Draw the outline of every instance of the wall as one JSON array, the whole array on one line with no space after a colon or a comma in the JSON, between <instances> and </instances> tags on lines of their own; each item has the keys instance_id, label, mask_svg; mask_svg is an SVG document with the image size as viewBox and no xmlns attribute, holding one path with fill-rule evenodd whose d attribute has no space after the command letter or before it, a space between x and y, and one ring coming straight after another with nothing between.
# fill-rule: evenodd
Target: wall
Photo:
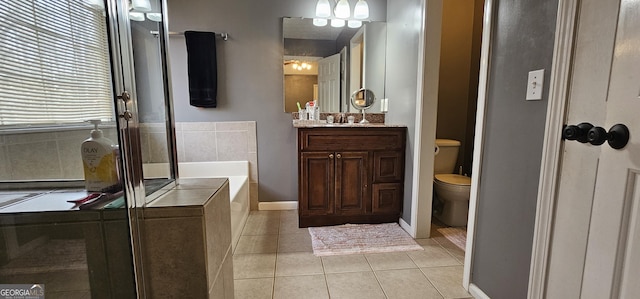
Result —
<instances>
[{"instance_id":1,"label":"wall","mask_svg":"<svg viewBox=\"0 0 640 299\"><path fill-rule=\"evenodd\" d=\"M259 192L261 201L297 201L298 196L297 173L296 134L291 122L291 114L283 113L282 42L282 17L314 17L316 1L283 0L275 1L168 0L169 27L171 31L199 30L229 33L230 38L227 42L219 40L217 47L218 67L218 108L212 109L197 108L189 106L186 62L186 52L183 36L174 36L170 38L170 67L171 65L175 117L177 122L256 121L257 133L257 145L260 183ZM386 0L369 0L371 20L384 21L386 17Z\"/></svg>"},{"instance_id":2,"label":"wall","mask_svg":"<svg viewBox=\"0 0 640 299\"><path fill-rule=\"evenodd\" d=\"M492 298L526 298L536 209L536 201L547 104L548 90L544 92L543 101L525 101L526 83L529 70L546 69L544 88L548 89L554 42L554 35L557 6L557 0L532 1L516 0L494 2L495 10L487 103L484 146L478 205L472 274L471 281Z\"/></svg>"},{"instance_id":3,"label":"wall","mask_svg":"<svg viewBox=\"0 0 640 299\"><path fill-rule=\"evenodd\" d=\"M470 109L477 100L477 90L475 95L469 92L474 79L477 87L478 69L471 67L478 65L479 60L473 61L473 58L479 59L479 57L472 57L474 46L479 50L480 44L474 44L474 34L481 35L481 31L474 30L474 19L475 15L474 6L475 2L483 2L480 0L454 0L443 2L442 31L438 106L437 129L436 134L437 138L454 139L462 142L457 165L465 165L465 172L470 173L470 161L465 161L465 148L473 143L473 139L467 139L467 128L474 125L468 122L468 113L475 115L475 109Z\"/></svg>"},{"instance_id":4,"label":"wall","mask_svg":"<svg viewBox=\"0 0 640 299\"><path fill-rule=\"evenodd\" d=\"M314 100L314 85L318 83L318 75L285 75L285 111L297 111L297 105L298 101L302 106L308 101Z\"/></svg>"},{"instance_id":5,"label":"wall","mask_svg":"<svg viewBox=\"0 0 640 299\"><path fill-rule=\"evenodd\" d=\"M72 180L84 178L81 153L80 148L83 141L89 137L92 127L87 126L86 128L54 132L49 132L14 134L0 135L0 180L33 180L56 179L68 179ZM115 128L108 128L102 127L105 137L117 143L118 139Z\"/></svg>"},{"instance_id":6,"label":"wall","mask_svg":"<svg viewBox=\"0 0 640 299\"><path fill-rule=\"evenodd\" d=\"M408 126L407 137L407 148L406 152L404 198L402 219L411 225L413 173L415 137L416 105L418 80L417 82L418 66L417 59L419 55L419 42L421 33L422 19L421 11L423 1L417 0L394 0L387 3L387 56L385 96L389 99L389 111L386 115L387 123L404 124ZM428 179L429 185L432 180Z\"/></svg>"}]
</instances>

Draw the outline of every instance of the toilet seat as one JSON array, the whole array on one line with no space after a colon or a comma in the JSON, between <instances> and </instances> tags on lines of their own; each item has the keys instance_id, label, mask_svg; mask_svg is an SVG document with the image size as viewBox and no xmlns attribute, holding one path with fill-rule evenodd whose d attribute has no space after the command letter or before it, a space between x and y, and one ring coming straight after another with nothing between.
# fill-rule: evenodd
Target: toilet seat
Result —
<instances>
[{"instance_id":1,"label":"toilet seat","mask_svg":"<svg viewBox=\"0 0 640 299\"><path fill-rule=\"evenodd\" d=\"M435 181L440 183L453 185L464 186L470 186L471 184L471 178L466 176L455 174L436 174L434 180L435 178Z\"/></svg>"}]
</instances>

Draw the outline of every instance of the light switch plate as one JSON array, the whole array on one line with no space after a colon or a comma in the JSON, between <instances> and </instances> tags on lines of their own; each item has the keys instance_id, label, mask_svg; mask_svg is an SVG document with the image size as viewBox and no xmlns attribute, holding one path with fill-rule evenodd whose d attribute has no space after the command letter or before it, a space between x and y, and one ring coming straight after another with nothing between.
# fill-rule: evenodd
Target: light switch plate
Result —
<instances>
[{"instance_id":1,"label":"light switch plate","mask_svg":"<svg viewBox=\"0 0 640 299\"><path fill-rule=\"evenodd\" d=\"M544 73L544 69L540 70L530 71L528 76L526 100L541 100L543 92Z\"/></svg>"}]
</instances>

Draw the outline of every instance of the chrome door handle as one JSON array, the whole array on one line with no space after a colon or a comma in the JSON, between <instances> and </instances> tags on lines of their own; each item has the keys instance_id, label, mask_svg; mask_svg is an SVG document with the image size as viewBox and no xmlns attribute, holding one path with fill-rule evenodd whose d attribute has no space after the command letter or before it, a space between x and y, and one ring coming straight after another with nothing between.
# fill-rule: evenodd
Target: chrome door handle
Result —
<instances>
[{"instance_id":1,"label":"chrome door handle","mask_svg":"<svg viewBox=\"0 0 640 299\"><path fill-rule=\"evenodd\" d=\"M120 94L122 95L117 96L118 99L122 100L125 104L129 102L131 99L131 97L128 91L124 91Z\"/></svg>"},{"instance_id":2,"label":"chrome door handle","mask_svg":"<svg viewBox=\"0 0 640 299\"><path fill-rule=\"evenodd\" d=\"M127 104L131 101L131 97L128 91L124 91L121 93L122 94L117 96L117 99L121 100L123 102L124 110L121 114L117 115L121 118L127 121L131 120L133 117L133 113L131 113L128 109Z\"/></svg>"},{"instance_id":3,"label":"chrome door handle","mask_svg":"<svg viewBox=\"0 0 640 299\"><path fill-rule=\"evenodd\" d=\"M119 115L119 117L125 119L127 121L131 120L133 118L133 114L129 111L124 111L123 113Z\"/></svg>"}]
</instances>

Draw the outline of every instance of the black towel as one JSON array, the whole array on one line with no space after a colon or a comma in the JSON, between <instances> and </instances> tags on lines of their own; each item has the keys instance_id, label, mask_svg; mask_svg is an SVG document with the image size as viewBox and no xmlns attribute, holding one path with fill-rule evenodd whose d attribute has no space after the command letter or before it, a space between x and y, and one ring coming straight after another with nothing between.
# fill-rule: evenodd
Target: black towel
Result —
<instances>
[{"instance_id":1,"label":"black towel","mask_svg":"<svg viewBox=\"0 0 640 299\"><path fill-rule=\"evenodd\" d=\"M217 104L217 72L216 49L216 34L212 32L185 31L185 33L188 61L188 75L189 83L190 105L198 107L216 108Z\"/></svg>"}]
</instances>

